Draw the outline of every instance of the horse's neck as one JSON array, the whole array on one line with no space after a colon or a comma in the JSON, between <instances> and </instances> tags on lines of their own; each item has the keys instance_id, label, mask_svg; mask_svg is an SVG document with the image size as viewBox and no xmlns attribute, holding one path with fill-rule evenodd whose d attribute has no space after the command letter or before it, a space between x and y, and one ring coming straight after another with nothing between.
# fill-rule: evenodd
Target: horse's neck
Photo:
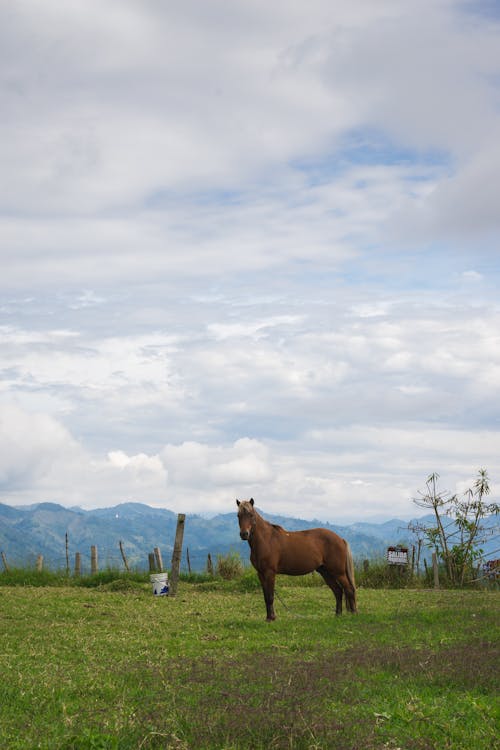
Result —
<instances>
[{"instance_id":1,"label":"horse's neck","mask_svg":"<svg viewBox=\"0 0 500 750\"><path fill-rule=\"evenodd\" d=\"M267 543L272 533L272 525L257 513L255 513L256 523L254 532L250 538L250 547L257 549L260 543Z\"/></svg>"},{"instance_id":2,"label":"horse's neck","mask_svg":"<svg viewBox=\"0 0 500 750\"><path fill-rule=\"evenodd\" d=\"M270 533L272 528L272 524L267 521L259 514L255 512L256 522L256 526L258 530L262 533Z\"/></svg>"}]
</instances>

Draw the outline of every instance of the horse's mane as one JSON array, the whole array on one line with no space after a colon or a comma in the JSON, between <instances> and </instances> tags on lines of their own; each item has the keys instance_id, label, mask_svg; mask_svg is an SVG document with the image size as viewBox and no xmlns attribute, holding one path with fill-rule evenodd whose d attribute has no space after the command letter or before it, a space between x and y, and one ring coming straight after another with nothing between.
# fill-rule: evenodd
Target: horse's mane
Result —
<instances>
[{"instance_id":1,"label":"horse's mane","mask_svg":"<svg viewBox=\"0 0 500 750\"><path fill-rule=\"evenodd\" d=\"M276 530L280 532L284 532L286 533L284 528L281 526L277 524L271 524L272 527Z\"/></svg>"},{"instance_id":2,"label":"horse's mane","mask_svg":"<svg viewBox=\"0 0 500 750\"><path fill-rule=\"evenodd\" d=\"M263 521L270 526L275 530L279 532L287 533L285 529L281 526L277 524L272 523L266 519L256 511L255 510L255 515L257 516Z\"/></svg>"}]
</instances>

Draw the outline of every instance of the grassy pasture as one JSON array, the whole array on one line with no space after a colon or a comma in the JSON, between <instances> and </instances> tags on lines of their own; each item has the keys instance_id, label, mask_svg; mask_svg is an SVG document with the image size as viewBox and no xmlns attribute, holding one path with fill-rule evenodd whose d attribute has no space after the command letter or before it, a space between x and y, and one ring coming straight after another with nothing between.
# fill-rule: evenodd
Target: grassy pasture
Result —
<instances>
[{"instance_id":1,"label":"grassy pasture","mask_svg":"<svg viewBox=\"0 0 500 750\"><path fill-rule=\"evenodd\" d=\"M247 578L242 582L195 584L181 582L177 598L153 598L149 585L124 581L94 589L66 587L0 586L0 747L10 750L150 749L155 748L239 750L244 748L289 749L362 748L366 749L490 748L495 747L499 717L498 690L498 632L500 593L457 590L359 590L359 615L334 618L332 594L323 586L304 585L303 579L278 579L277 621L267 624L262 594Z\"/></svg>"}]
</instances>

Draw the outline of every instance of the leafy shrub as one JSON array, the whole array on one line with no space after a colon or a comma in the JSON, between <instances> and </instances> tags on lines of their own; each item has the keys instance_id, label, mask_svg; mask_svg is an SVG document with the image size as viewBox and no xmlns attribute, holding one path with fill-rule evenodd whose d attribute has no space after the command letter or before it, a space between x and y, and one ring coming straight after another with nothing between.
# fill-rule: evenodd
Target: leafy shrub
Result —
<instances>
[{"instance_id":1,"label":"leafy shrub","mask_svg":"<svg viewBox=\"0 0 500 750\"><path fill-rule=\"evenodd\" d=\"M241 577L244 571L244 567L239 554L235 552L233 552L226 555L217 555L216 575L225 580L233 580Z\"/></svg>"},{"instance_id":2,"label":"leafy shrub","mask_svg":"<svg viewBox=\"0 0 500 750\"><path fill-rule=\"evenodd\" d=\"M107 569L92 575L76 577L66 580L66 585L75 585L87 588L95 588L111 584L116 587L121 586L117 581L143 583L149 583L149 573L143 572L127 572L110 569Z\"/></svg>"},{"instance_id":3,"label":"leafy shrub","mask_svg":"<svg viewBox=\"0 0 500 750\"><path fill-rule=\"evenodd\" d=\"M411 570L409 566L390 565L383 559L366 561L362 566L356 566L355 575L357 587L374 588L402 588L407 586L411 583L413 585L417 582L412 575Z\"/></svg>"}]
</instances>

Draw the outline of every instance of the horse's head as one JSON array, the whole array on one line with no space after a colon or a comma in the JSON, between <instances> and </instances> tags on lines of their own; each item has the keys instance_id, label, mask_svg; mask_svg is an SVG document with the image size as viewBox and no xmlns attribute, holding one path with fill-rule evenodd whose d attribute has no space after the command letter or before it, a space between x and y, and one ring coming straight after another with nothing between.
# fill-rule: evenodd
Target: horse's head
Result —
<instances>
[{"instance_id":1,"label":"horse's head","mask_svg":"<svg viewBox=\"0 0 500 750\"><path fill-rule=\"evenodd\" d=\"M246 541L250 539L250 536L256 524L256 517L254 507L254 501L252 497L249 501L242 501L236 500L238 508L238 519L240 530L240 536L242 540Z\"/></svg>"}]
</instances>

